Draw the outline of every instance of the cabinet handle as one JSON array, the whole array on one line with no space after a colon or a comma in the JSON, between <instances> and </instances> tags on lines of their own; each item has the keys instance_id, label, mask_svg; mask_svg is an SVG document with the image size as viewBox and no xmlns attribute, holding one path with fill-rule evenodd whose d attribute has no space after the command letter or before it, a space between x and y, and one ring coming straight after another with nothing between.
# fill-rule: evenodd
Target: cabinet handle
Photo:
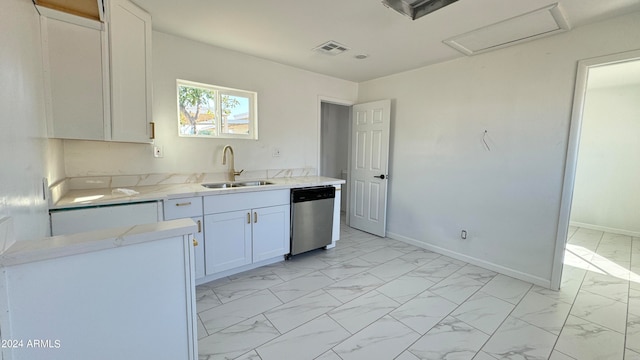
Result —
<instances>
[{"instance_id":1,"label":"cabinet handle","mask_svg":"<svg viewBox=\"0 0 640 360\"><path fill-rule=\"evenodd\" d=\"M199 244L195 237L193 239L193 246L196 247L199 245Z\"/></svg>"},{"instance_id":2,"label":"cabinet handle","mask_svg":"<svg viewBox=\"0 0 640 360\"><path fill-rule=\"evenodd\" d=\"M178 207L183 206L188 206L192 204L191 202L187 202L183 203L178 203L174 204Z\"/></svg>"},{"instance_id":3,"label":"cabinet handle","mask_svg":"<svg viewBox=\"0 0 640 360\"><path fill-rule=\"evenodd\" d=\"M257 223L258 221L258 216L257 212L254 212L254 223Z\"/></svg>"},{"instance_id":4,"label":"cabinet handle","mask_svg":"<svg viewBox=\"0 0 640 360\"><path fill-rule=\"evenodd\" d=\"M197 222L198 229L198 233L201 233L202 229L201 225L201 221L199 219Z\"/></svg>"},{"instance_id":5,"label":"cabinet handle","mask_svg":"<svg viewBox=\"0 0 640 360\"><path fill-rule=\"evenodd\" d=\"M249 213L247 213L247 223L250 224L251 222L251 214Z\"/></svg>"},{"instance_id":6,"label":"cabinet handle","mask_svg":"<svg viewBox=\"0 0 640 360\"><path fill-rule=\"evenodd\" d=\"M151 130L151 132L150 139L155 139L155 124L154 122L150 122Z\"/></svg>"}]
</instances>

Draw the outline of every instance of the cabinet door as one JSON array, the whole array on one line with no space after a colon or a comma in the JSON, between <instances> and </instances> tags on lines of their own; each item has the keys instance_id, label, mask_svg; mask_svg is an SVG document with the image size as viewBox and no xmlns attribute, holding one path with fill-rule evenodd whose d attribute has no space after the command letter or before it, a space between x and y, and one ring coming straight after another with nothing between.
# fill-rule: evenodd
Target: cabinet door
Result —
<instances>
[{"instance_id":1,"label":"cabinet door","mask_svg":"<svg viewBox=\"0 0 640 360\"><path fill-rule=\"evenodd\" d=\"M151 18L149 14L127 0L110 0L109 26L111 69L111 112L112 140L116 141L137 142L150 142L151 100Z\"/></svg>"},{"instance_id":2,"label":"cabinet door","mask_svg":"<svg viewBox=\"0 0 640 360\"><path fill-rule=\"evenodd\" d=\"M47 126L48 136L54 138L96 140L105 140L105 109L106 83L103 78L103 53L101 23L83 19L85 26L42 16L41 21L43 60L45 83ZM72 15L67 16L72 19Z\"/></svg>"},{"instance_id":3,"label":"cabinet door","mask_svg":"<svg viewBox=\"0 0 640 360\"><path fill-rule=\"evenodd\" d=\"M195 276L195 280L201 278L205 276L205 249L204 226L204 219L201 215L200 217L193 217L192 219L197 225L197 231L198 231L195 235L195 239L197 242L197 246L194 247Z\"/></svg>"},{"instance_id":4,"label":"cabinet door","mask_svg":"<svg viewBox=\"0 0 640 360\"><path fill-rule=\"evenodd\" d=\"M205 250L206 274L208 275L242 266L251 263L252 259L251 254L251 210L214 214L205 216L204 222L205 228Z\"/></svg>"},{"instance_id":5,"label":"cabinet door","mask_svg":"<svg viewBox=\"0 0 640 360\"><path fill-rule=\"evenodd\" d=\"M277 206L258 209L254 209L252 213L253 229L253 262L269 259L289 253L290 241L290 205Z\"/></svg>"}]
</instances>

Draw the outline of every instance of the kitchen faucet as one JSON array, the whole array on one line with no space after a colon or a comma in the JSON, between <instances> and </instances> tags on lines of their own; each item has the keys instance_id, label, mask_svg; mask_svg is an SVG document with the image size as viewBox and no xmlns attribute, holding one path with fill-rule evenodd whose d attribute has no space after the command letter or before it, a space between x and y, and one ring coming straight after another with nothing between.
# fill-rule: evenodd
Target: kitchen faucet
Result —
<instances>
[{"instance_id":1,"label":"kitchen faucet","mask_svg":"<svg viewBox=\"0 0 640 360\"><path fill-rule=\"evenodd\" d=\"M233 149L230 145L226 145L223 149L223 154L222 165L226 165L226 156L227 150L229 150L231 155L230 166L229 174L232 181L235 181L235 176L239 176L244 170L244 169L238 172L235 170L234 161L234 153Z\"/></svg>"}]
</instances>

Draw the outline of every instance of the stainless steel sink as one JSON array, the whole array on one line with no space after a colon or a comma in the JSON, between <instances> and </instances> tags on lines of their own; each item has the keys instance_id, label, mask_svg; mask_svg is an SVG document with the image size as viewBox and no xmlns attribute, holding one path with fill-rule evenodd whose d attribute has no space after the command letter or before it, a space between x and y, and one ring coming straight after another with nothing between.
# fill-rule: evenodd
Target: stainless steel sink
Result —
<instances>
[{"instance_id":1,"label":"stainless steel sink","mask_svg":"<svg viewBox=\"0 0 640 360\"><path fill-rule=\"evenodd\" d=\"M201 184L203 187L208 188L230 188L243 186L232 182L225 182L223 183L213 183Z\"/></svg>"},{"instance_id":2,"label":"stainless steel sink","mask_svg":"<svg viewBox=\"0 0 640 360\"><path fill-rule=\"evenodd\" d=\"M259 186L270 185L274 183L263 180L258 180L256 181L252 181L238 182L236 183L240 186Z\"/></svg>"},{"instance_id":3,"label":"stainless steel sink","mask_svg":"<svg viewBox=\"0 0 640 360\"><path fill-rule=\"evenodd\" d=\"M257 180L255 181L249 181L231 182L211 183L201 184L201 186L208 188L218 189L229 188L241 187L252 186L259 186L270 185L274 183L263 180Z\"/></svg>"}]
</instances>

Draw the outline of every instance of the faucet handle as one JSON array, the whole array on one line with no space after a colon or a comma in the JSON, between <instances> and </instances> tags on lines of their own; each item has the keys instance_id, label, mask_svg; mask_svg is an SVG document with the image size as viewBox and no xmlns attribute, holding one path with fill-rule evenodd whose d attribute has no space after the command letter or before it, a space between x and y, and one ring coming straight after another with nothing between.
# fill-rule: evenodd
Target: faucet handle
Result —
<instances>
[{"instance_id":1,"label":"faucet handle","mask_svg":"<svg viewBox=\"0 0 640 360\"><path fill-rule=\"evenodd\" d=\"M241 173L245 170L243 169L239 171L239 172L234 170L234 176L238 176L242 174Z\"/></svg>"}]
</instances>

